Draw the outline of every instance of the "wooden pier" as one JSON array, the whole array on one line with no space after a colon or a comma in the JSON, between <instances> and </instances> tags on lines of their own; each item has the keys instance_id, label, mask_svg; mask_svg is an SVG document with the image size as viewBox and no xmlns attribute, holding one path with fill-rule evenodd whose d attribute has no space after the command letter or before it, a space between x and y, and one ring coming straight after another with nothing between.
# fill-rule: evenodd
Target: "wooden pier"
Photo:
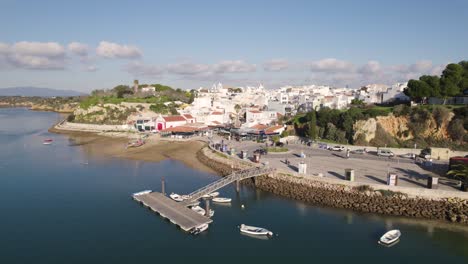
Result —
<instances>
[{"instance_id":1,"label":"wooden pier","mask_svg":"<svg viewBox=\"0 0 468 264\"><path fill-rule=\"evenodd\" d=\"M203 216L192 210L188 208L181 203L175 201L165 196L161 193L157 192L152 192L150 193L133 196L134 199L139 202L148 207L153 211L158 213L163 217L169 219L173 223L177 225L185 231L189 231L193 228L203 224L208 224L212 222L210 218Z\"/></svg>"}]
</instances>

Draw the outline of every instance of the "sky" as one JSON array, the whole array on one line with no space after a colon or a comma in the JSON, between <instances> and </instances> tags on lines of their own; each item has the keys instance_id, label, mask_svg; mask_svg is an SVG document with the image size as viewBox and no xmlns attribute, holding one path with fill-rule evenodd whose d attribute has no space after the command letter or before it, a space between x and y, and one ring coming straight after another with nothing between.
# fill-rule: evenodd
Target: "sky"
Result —
<instances>
[{"instance_id":1,"label":"sky","mask_svg":"<svg viewBox=\"0 0 468 264\"><path fill-rule=\"evenodd\" d=\"M272 89L287 85L318 84L352 88L374 83L390 84L407 81L423 74L440 75L446 64L468 59L468 36L467 31L468 1L464 0L404 0L341 0L316 1L312 0L258 0L216 1L204 0L130 1L82 0L78 1L52 0L31 1L17 0L0 0L0 87L31 86L76 90L86 92L96 89L111 88L120 84L132 84L135 78L142 83L160 83L183 89L195 89L201 86L209 87L216 81L228 86L262 85Z\"/></svg>"}]
</instances>

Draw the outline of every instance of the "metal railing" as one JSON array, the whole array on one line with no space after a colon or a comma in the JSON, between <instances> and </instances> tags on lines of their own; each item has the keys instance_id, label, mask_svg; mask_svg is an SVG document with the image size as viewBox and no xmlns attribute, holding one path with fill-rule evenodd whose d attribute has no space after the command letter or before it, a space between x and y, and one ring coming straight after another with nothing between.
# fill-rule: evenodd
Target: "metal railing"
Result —
<instances>
[{"instance_id":1,"label":"metal railing","mask_svg":"<svg viewBox=\"0 0 468 264\"><path fill-rule=\"evenodd\" d=\"M189 194L189 199L184 201L185 204L189 204L201 198L205 195L209 194L225 186L238 180L241 180L258 176L272 173L277 170L274 168L254 168L252 169L248 169L241 171L235 172L214 182L207 185Z\"/></svg>"}]
</instances>

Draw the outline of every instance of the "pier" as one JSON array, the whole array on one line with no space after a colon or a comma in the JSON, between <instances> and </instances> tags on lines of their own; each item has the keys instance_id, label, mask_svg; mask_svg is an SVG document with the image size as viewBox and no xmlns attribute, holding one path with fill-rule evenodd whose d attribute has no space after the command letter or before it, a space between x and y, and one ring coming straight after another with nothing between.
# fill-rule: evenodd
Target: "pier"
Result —
<instances>
[{"instance_id":1,"label":"pier","mask_svg":"<svg viewBox=\"0 0 468 264\"><path fill-rule=\"evenodd\" d=\"M208 224L212 222L210 218L203 216L189 208L190 204L200 199L204 196L224 187L229 184L235 182L238 184L241 180L267 174L274 173L277 169L264 167L262 168L254 168L236 172L207 185L195 191L188 195L189 198L182 202L177 202L164 195L165 190L164 177L162 180L162 193L149 191L143 194L137 194L133 195L133 199L141 203L178 226L185 231L189 231L203 224ZM209 201L207 201L208 205L206 211L209 212Z\"/></svg>"},{"instance_id":2,"label":"pier","mask_svg":"<svg viewBox=\"0 0 468 264\"><path fill-rule=\"evenodd\" d=\"M167 219L178 226L185 231L189 231L193 228L203 224L208 224L212 222L210 218L203 216L192 210L188 208L182 204L171 199L158 192L152 192L150 193L134 196L133 197L135 200L150 208L153 211L159 214L163 217Z\"/></svg>"}]
</instances>

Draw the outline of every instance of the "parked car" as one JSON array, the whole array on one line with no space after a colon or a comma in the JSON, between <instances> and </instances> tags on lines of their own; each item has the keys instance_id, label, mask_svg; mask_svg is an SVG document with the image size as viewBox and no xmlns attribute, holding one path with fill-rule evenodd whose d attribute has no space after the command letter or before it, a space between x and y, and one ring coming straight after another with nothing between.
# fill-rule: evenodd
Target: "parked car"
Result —
<instances>
[{"instance_id":1,"label":"parked car","mask_svg":"<svg viewBox=\"0 0 468 264\"><path fill-rule=\"evenodd\" d=\"M378 156L387 157L393 157L394 155L394 153L392 151L384 149L379 149L377 153Z\"/></svg>"},{"instance_id":2,"label":"parked car","mask_svg":"<svg viewBox=\"0 0 468 264\"><path fill-rule=\"evenodd\" d=\"M405 154L399 155L399 157L404 158L413 159L415 158L415 154L411 153L407 153Z\"/></svg>"},{"instance_id":3,"label":"parked car","mask_svg":"<svg viewBox=\"0 0 468 264\"><path fill-rule=\"evenodd\" d=\"M419 155L419 157L426 159L430 159L431 157L431 150L430 148L426 148L422 150L421 151Z\"/></svg>"},{"instance_id":4,"label":"parked car","mask_svg":"<svg viewBox=\"0 0 468 264\"><path fill-rule=\"evenodd\" d=\"M282 142L276 142L276 146L279 147L283 147L285 144Z\"/></svg>"},{"instance_id":5,"label":"parked car","mask_svg":"<svg viewBox=\"0 0 468 264\"><path fill-rule=\"evenodd\" d=\"M355 154L359 154L361 155L366 154L366 151L363 149L355 149L357 150L353 150L349 153Z\"/></svg>"},{"instance_id":6,"label":"parked car","mask_svg":"<svg viewBox=\"0 0 468 264\"><path fill-rule=\"evenodd\" d=\"M258 154L265 155L267 153L266 149L258 149L254 151L254 154Z\"/></svg>"},{"instance_id":7,"label":"parked car","mask_svg":"<svg viewBox=\"0 0 468 264\"><path fill-rule=\"evenodd\" d=\"M339 145L331 147L330 146L329 150L334 151L344 151L345 149L345 147L343 146L337 146Z\"/></svg>"}]
</instances>

